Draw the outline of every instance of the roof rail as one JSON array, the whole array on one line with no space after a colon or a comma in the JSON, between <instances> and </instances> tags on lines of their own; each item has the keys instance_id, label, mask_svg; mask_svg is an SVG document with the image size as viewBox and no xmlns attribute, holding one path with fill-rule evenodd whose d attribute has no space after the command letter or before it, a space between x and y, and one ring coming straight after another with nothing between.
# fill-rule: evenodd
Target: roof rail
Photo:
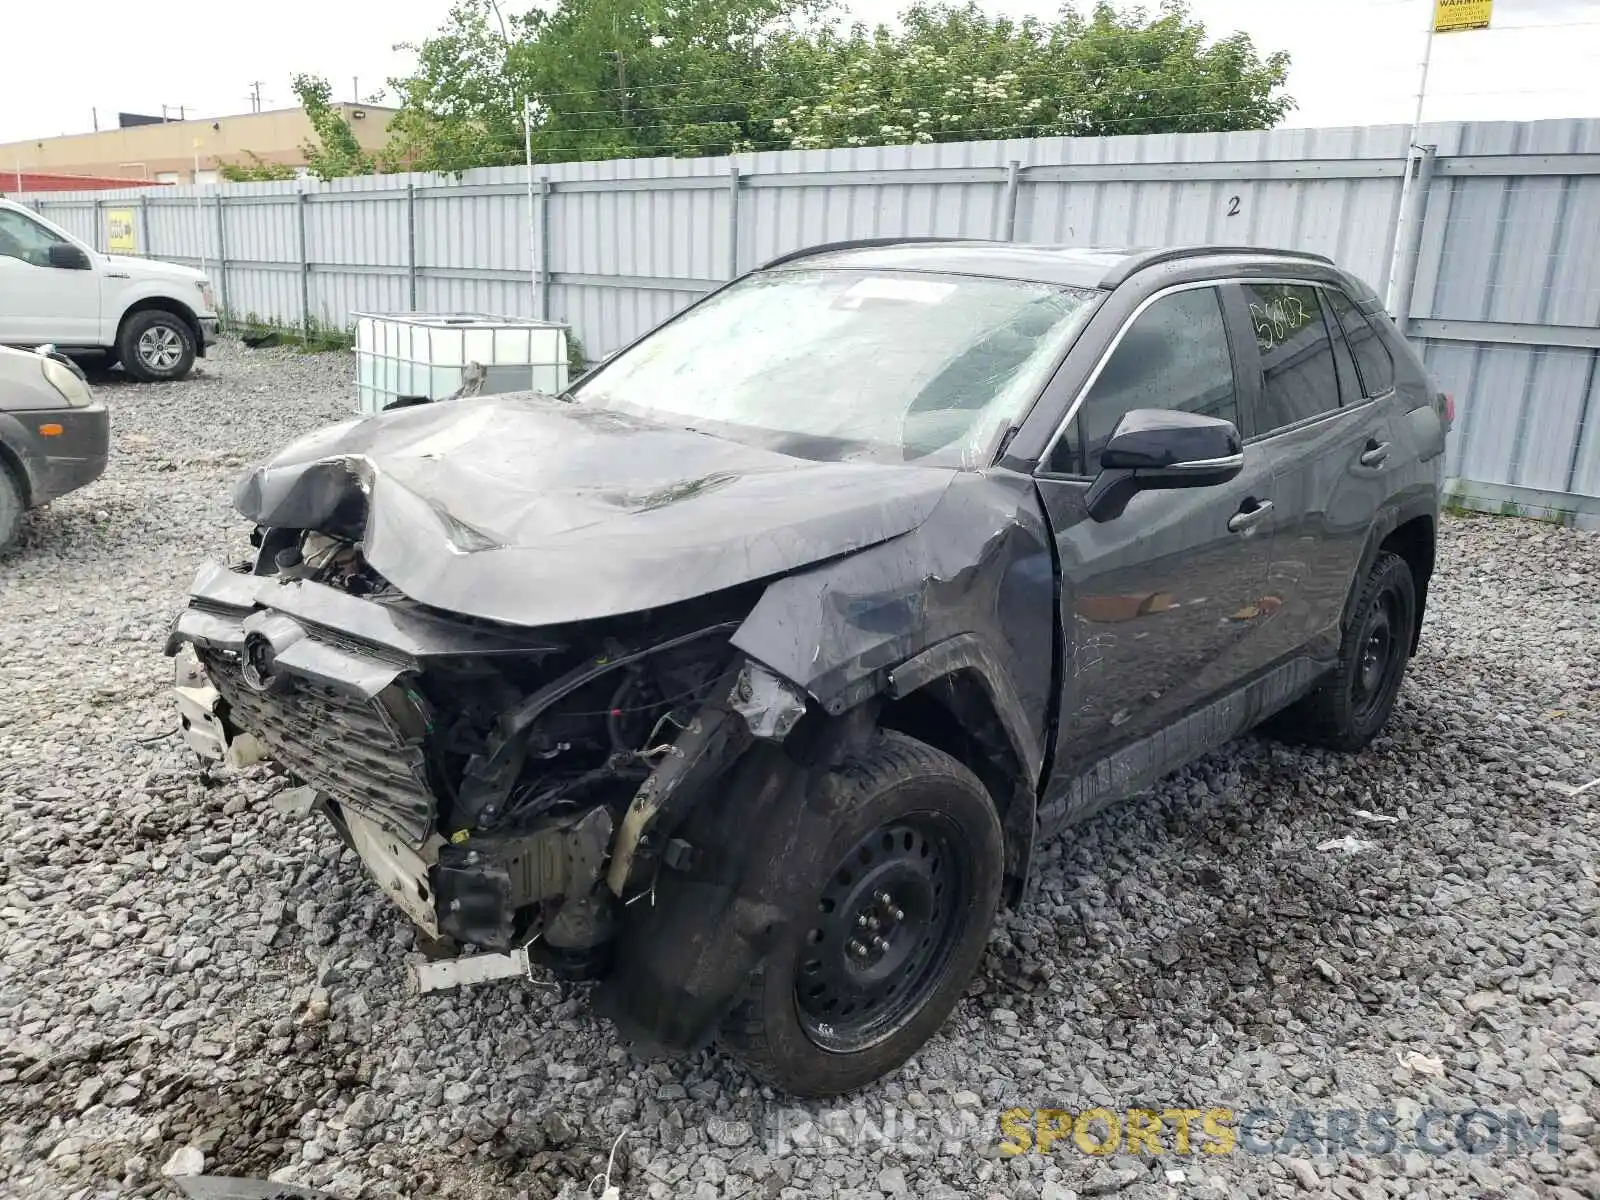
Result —
<instances>
[{"instance_id":1,"label":"roof rail","mask_svg":"<svg viewBox=\"0 0 1600 1200\"><path fill-rule=\"evenodd\" d=\"M1168 262L1197 257L1237 254L1258 255L1304 259L1332 265L1332 258L1314 252L1255 246L1217 245L1195 245L1193 246L1169 247L1135 252L1109 270L1101 281L1101 287L1109 289L1121 285L1137 272Z\"/></svg>"},{"instance_id":2,"label":"roof rail","mask_svg":"<svg viewBox=\"0 0 1600 1200\"><path fill-rule=\"evenodd\" d=\"M826 252L880 247L904 244L968 242L983 240L979 239L932 236L900 236L857 239L818 244L795 250L779 256L761 265L758 269L769 269L799 259Z\"/></svg>"}]
</instances>

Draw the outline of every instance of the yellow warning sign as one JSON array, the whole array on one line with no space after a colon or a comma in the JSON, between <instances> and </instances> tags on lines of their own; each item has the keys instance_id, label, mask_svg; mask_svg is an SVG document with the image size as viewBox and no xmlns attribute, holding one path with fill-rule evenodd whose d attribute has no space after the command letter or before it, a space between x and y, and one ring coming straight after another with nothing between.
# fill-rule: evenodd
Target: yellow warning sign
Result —
<instances>
[{"instance_id":1,"label":"yellow warning sign","mask_svg":"<svg viewBox=\"0 0 1600 1200\"><path fill-rule=\"evenodd\" d=\"M1434 31L1440 33L1484 29L1490 26L1493 0L1435 0Z\"/></svg>"},{"instance_id":2,"label":"yellow warning sign","mask_svg":"<svg viewBox=\"0 0 1600 1200\"><path fill-rule=\"evenodd\" d=\"M110 253L133 254L137 253L137 236L134 210L129 209L113 209L107 211L107 249Z\"/></svg>"}]
</instances>

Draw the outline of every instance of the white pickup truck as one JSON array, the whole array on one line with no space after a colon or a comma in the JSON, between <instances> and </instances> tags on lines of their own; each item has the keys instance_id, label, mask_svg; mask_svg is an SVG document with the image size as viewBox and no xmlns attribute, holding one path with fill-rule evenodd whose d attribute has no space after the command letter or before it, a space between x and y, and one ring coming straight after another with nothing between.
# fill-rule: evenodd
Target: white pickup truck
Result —
<instances>
[{"instance_id":1,"label":"white pickup truck","mask_svg":"<svg viewBox=\"0 0 1600 1200\"><path fill-rule=\"evenodd\" d=\"M184 266L141 258L102 254L22 205L0 198L0 344L26 348L51 343L67 354L101 354L121 363L129 376L148 381L180 379L215 340L218 321L211 286L204 273Z\"/></svg>"}]
</instances>

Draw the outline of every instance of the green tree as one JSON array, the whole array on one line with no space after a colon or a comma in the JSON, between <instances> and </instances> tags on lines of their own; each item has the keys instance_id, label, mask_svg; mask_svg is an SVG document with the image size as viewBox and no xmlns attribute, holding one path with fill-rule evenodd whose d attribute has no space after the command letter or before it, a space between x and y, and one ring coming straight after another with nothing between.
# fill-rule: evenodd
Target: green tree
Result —
<instances>
[{"instance_id":1,"label":"green tree","mask_svg":"<svg viewBox=\"0 0 1600 1200\"><path fill-rule=\"evenodd\" d=\"M296 169L290 165L266 161L252 151L245 150L246 162L223 164L219 167L219 176L230 182L275 181L289 180L296 178Z\"/></svg>"},{"instance_id":2,"label":"green tree","mask_svg":"<svg viewBox=\"0 0 1600 1200\"><path fill-rule=\"evenodd\" d=\"M512 34L504 28L492 0L460 0L450 10L445 26L425 42L397 47L417 54L417 68L410 76L389 81L399 100L399 111L390 123L391 140L385 156L413 169L459 171L470 167L502 165L524 161L521 97L527 94L527 83L522 79L528 48L524 34L525 18L512 17Z\"/></svg>"},{"instance_id":3,"label":"green tree","mask_svg":"<svg viewBox=\"0 0 1600 1200\"><path fill-rule=\"evenodd\" d=\"M1293 106L1282 91L1288 60L1282 53L1261 57L1245 34L1209 43L1182 0L1165 0L1156 12L1098 4L1086 17L1069 7L1053 22L992 16L973 2L917 4L902 14L899 28L839 27L823 0L570 0L503 18L495 0L458 0L442 30L416 47L417 71L390 83L402 101L385 157L421 169L448 170L521 162L524 157L523 99L530 100L532 156L540 162L653 155L712 155L754 150L930 142L986 138L1269 128Z\"/></svg>"},{"instance_id":4,"label":"green tree","mask_svg":"<svg viewBox=\"0 0 1600 1200\"><path fill-rule=\"evenodd\" d=\"M560 0L554 7L503 17L492 0L459 0L440 33L413 47L419 62L412 76L390 81L401 101L387 156L418 169L454 170L524 161L523 97L531 101L533 153L538 162L664 154L716 154L786 145L787 138L774 135L770 120L790 107L790 94L775 94L771 83L787 76L770 68L773 46L810 50L804 33L814 26L824 0Z\"/></svg>"},{"instance_id":5,"label":"green tree","mask_svg":"<svg viewBox=\"0 0 1600 1200\"><path fill-rule=\"evenodd\" d=\"M292 78L291 86L312 127L316 141L303 143L301 148L307 159L307 165L312 174L324 180L347 176L373 174L377 167L375 159L364 151L348 121L331 100L331 87L325 79L298 73Z\"/></svg>"}]
</instances>

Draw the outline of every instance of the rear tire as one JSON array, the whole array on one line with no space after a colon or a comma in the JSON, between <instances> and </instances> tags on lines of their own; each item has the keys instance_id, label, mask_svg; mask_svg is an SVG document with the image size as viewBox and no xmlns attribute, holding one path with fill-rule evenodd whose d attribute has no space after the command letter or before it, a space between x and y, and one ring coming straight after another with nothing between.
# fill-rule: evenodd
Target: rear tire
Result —
<instances>
[{"instance_id":1,"label":"rear tire","mask_svg":"<svg viewBox=\"0 0 1600 1200\"><path fill-rule=\"evenodd\" d=\"M786 913L785 929L721 1033L723 1044L761 1080L798 1096L829 1096L861 1087L903 1063L945 1023L979 964L1000 898L1004 843L998 813L980 781L951 756L897 732L880 732L868 752L834 770L818 789L830 815L822 837L792 847L794 885L778 901Z\"/></svg>"},{"instance_id":2,"label":"rear tire","mask_svg":"<svg viewBox=\"0 0 1600 1200\"><path fill-rule=\"evenodd\" d=\"M1337 665L1310 694L1273 719L1269 731L1285 740L1316 744L1350 753L1364 748L1383 727L1392 712L1415 637L1418 610L1414 577L1403 557L1381 550L1364 580L1341 644Z\"/></svg>"},{"instance_id":3,"label":"rear tire","mask_svg":"<svg viewBox=\"0 0 1600 1200\"><path fill-rule=\"evenodd\" d=\"M12 548L20 532L21 523L26 504L21 486L12 471L4 461L0 459L0 554L4 554Z\"/></svg>"},{"instance_id":4,"label":"rear tire","mask_svg":"<svg viewBox=\"0 0 1600 1200\"><path fill-rule=\"evenodd\" d=\"M133 315L125 322L118 340L118 352L125 371L133 378L147 382L178 380L186 376L194 365L197 349L195 333L181 316L162 310L147 310Z\"/></svg>"}]
</instances>

